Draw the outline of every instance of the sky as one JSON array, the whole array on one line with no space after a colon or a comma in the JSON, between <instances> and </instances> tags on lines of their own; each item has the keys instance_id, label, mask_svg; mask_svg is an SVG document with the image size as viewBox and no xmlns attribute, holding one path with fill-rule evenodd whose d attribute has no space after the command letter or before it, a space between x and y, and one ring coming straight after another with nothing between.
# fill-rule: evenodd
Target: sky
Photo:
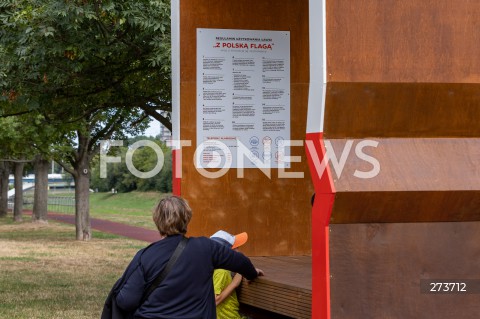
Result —
<instances>
[{"instance_id":1,"label":"sky","mask_svg":"<svg viewBox=\"0 0 480 319\"><path fill-rule=\"evenodd\" d=\"M149 128L145 131L144 135L147 136L153 136L153 137L157 136L160 132L160 122L156 120L151 120Z\"/></svg>"}]
</instances>

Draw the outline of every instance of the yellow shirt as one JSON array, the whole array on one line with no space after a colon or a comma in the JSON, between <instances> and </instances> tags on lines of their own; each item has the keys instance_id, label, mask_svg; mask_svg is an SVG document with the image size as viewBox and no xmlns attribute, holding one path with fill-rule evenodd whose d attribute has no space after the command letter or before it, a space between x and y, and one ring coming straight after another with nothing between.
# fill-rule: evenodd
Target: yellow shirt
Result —
<instances>
[{"instance_id":1,"label":"yellow shirt","mask_svg":"<svg viewBox=\"0 0 480 319\"><path fill-rule=\"evenodd\" d=\"M216 307L217 319L240 319L247 318L239 314L239 304L236 293L234 290L225 300ZM231 273L227 270L221 269L215 269L213 276L214 290L215 295L220 294L232 281Z\"/></svg>"}]
</instances>

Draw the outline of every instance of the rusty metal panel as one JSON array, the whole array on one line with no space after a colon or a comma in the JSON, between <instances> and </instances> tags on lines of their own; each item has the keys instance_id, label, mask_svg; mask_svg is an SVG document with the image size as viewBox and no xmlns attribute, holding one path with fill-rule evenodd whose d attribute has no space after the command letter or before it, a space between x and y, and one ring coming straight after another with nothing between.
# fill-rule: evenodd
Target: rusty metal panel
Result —
<instances>
[{"instance_id":1,"label":"rusty metal panel","mask_svg":"<svg viewBox=\"0 0 480 319\"><path fill-rule=\"evenodd\" d=\"M300 162L294 163L288 171L304 173L304 178L291 179L279 178L277 169L272 169L271 179L258 169L246 169L244 178L238 179L236 169L231 169L222 178L213 179L205 178L196 171L193 162L196 140L196 28L246 29L251 30L289 30L291 37L291 138L297 140L305 140L309 74L308 39L308 0L263 1L247 0L232 1L220 0L180 0L181 82L181 140L191 140L192 146L182 148L182 175L181 186L182 194L189 202L194 212L189 228L189 236L209 235L219 229L235 232L248 231L250 239L242 251L251 256L302 255L311 253L311 210L310 199L313 193L313 187L310 180L307 162L303 147L291 147L291 156L300 156Z\"/></svg>"},{"instance_id":2,"label":"rusty metal panel","mask_svg":"<svg viewBox=\"0 0 480 319\"><path fill-rule=\"evenodd\" d=\"M469 191L480 190L480 138L367 138L365 139L334 139L324 141L327 145L336 155L331 157L330 166L336 191L341 192L396 191ZM344 166L333 165L343 156L347 156Z\"/></svg>"},{"instance_id":3,"label":"rusty metal panel","mask_svg":"<svg viewBox=\"0 0 480 319\"><path fill-rule=\"evenodd\" d=\"M480 83L480 33L478 23L480 12L480 1L422 0L404 0L400 1L374 0L326 0L327 44L327 77L329 82L410 82L453 83Z\"/></svg>"},{"instance_id":4,"label":"rusty metal panel","mask_svg":"<svg viewBox=\"0 0 480 319\"><path fill-rule=\"evenodd\" d=\"M352 176L355 170L368 171L373 164L350 156L342 176L333 176L336 192L331 218L329 244L331 318L478 318L480 294L450 295L421 294L420 279L480 279L480 170L480 124L480 46L478 26L480 1L424 0L387 1L375 0L326 0L327 83L325 109L324 136L340 154L347 140L354 139L357 144L362 140L372 139L379 142L378 147L367 150L382 166L379 176L361 180ZM330 168L334 173L335 167L330 162Z\"/></svg>"},{"instance_id":5,"label":"rusty metal panel","mask_svg":"<svg viewBox=\"0 0 480 319\"><path fill-rule=\"evenodd\" d=\"M331 156L330 167L333 177L336 193L331 219L331 223L398 222L454 221L480 221L480 138L379 138L370 140L376 142L378 146L360 149L362 153L368 155L369 159L358 157L359 147L364 140L341 139L327 140L329 148L334 151L336 159ZM342 158L342 154L347 154L345 165L332 164ZM358 172L371 173L370 177L359 177ZM375 164L378 169L377 174L373 176Z\"/></svg>"},{"instance_id":6,"label":"rusty metal panel","mask_svg":"<svg viewBox=\"0 0 480 319\"><path fill-rule=\"evenodd\" d=\"M455 318L470 319L477 318L480 311L480 294L460 294L456 293L442 294L420 293L420 280L456 279L460 280L473 279L480 279L480 222L460 223L419 223L397 224L353 224L331 225L330 239L331 301L331 318L353 319L364 318Z\"/></svg>"},{"instance_id":7,"label":"rusty metal panel","mask_svg":"<svg viewBox=\"0 0 480 319\"><path fill-rule=\"evenodd\" d=\"M356 223L368 223L375 222L379 223L412 222L428 222L467 221L480 221L480 190L475 191L408 191L345 192L337 193L330 222L333 224Z\"/></svg>"},{"instance_id":8,"label":"rusty metal panel","mask_svg":"<svg viewBox=\"0 0 480 319\"><path fill-rule=\"evenodd\" d=\"M308 0L284 0L280 1L274 0L239 0L235 1L221 0L181 0L180 5L181 37L181 82L196 82L196 61L195 57L196 45L196 28L242 29L251 30L288 30L291 34L291 83L309 83L309 55L308 42L309 38L308 9Z\"/></svg>"},{"instance_id":9,"label":"rusty metal panel","mask_svg":"<svg viewBox=\"0 0 480 319\"><path fill-rule=\"evenodd\" d=\"M344 138L385 137L480 137L480 131L480 84L426 83L335 83L328 82L327 89L325 112L324 135L327 139Z\"/></svg>"}]
</instances>

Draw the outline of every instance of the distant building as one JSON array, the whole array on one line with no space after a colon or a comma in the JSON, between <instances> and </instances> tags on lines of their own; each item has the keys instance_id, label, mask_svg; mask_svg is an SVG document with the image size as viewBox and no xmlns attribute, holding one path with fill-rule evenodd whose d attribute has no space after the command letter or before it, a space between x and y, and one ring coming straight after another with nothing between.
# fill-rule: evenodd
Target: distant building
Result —
<instances>
[{"instance_id":1,"label":"distant building","mask_svg":"<svg viewBox=\"0 0 480 319\"><path fill-rule=\"evenodd\" d=\"M159 136L160 140L166 143L171 140L172 136L172 134L169 129L164 126L165 125L160 124L160 129Z\"/></svg>"},{"instance_id":2,"label":"distant building","mask_svg":"<svg viewBox=\"0 0 480 319\"><path fill-rule=\"evenodd\" d=\"M50 189L57 189L74 188L74 181L70 174L48 174L48 184ZM29 184L35 184L35 174L29 174L23 177L22 180L24 184L28 183ZM14 176L9 174L9 185L13 186L14 182Z\"/></svg>"}]
</instances>

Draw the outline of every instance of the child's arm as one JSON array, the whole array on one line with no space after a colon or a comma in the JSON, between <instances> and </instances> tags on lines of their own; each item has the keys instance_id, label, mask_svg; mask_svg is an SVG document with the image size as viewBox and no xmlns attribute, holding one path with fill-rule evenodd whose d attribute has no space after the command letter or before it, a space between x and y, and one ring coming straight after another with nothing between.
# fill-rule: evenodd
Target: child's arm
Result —
<instances>
[{"instance_id":1,"label":"child's arm","mask_svg":"<svg viewBox=\"0 0 480 319\"><path fill-rule=\"evenodd\" d=\"M215 300L216 306L217 306L223 302L240 284L242 280L242 277L238 272L233 278L231 283L219 294L215 296Z\"/></svg>"}]
</instances>

